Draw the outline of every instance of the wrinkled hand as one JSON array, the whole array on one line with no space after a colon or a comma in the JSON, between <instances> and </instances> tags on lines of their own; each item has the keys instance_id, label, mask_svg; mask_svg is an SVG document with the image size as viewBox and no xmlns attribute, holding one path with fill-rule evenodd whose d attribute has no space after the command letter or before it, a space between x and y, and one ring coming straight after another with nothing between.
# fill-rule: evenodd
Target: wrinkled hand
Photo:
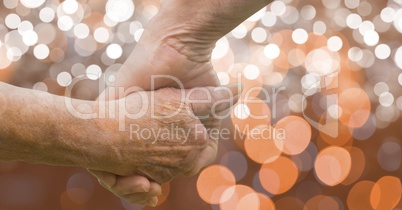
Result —
<instances>
[{"instance_id":1,"label":"wrinkled hand","mask_svg":"<svg viewBox=\"0 0 402 210\"><path fill-rule=\"evenodd\" d=\"M208 129L218 128L221 122L211 114L219 115L236 102L239 91L237 84L226 87L213 87L184 90L169 88L161 89L154 92L137 92L119 100L119 111L124 110L124 113L137 113L145 107L153 108L155 116L164 118L153 120L150 109L138 119L126 118L122 121L117 119L108 120L100 119L98 123L100 129L111 132L123 122L125 127L130 129L123 132L118 132L118 135L106 134L111 140L110 146L113 150L114 155L117 159L110 158L110 154L106 156L102 167L108 166L108 170L100 168L92 168L91 172L97 177L102 185L114 193L130 202L140 204L155 205L157 201L156 196L162 192L159 184L167 182L180 175L193 175L214 159L217 149L217 137L209 135ZM125 176L134 174L143 175L156 182L150 182L141 176ZM160 134L169 131L169 136ZM140 133L146 129L145 137ZM150 97L154 98L151 103ZM106 103L113 103L112 100ZM129 139L130 135L133 139Z\"/></svg>"},{"instance_id":2,"label":"wrinkled hand","mask_svg":"<svg viewBox=\"0 0 402 210\"><path fill-rule=\"evenodd\" d=\"M165 87L180 87L177 82L167 78L156 79L154 85L151 84L152 76L159 75L167 75L172 76L181 82L184 88L188 88L220 85L211 62L211 55L217 41L250 16L273 0L252 0L248 1L240 0L206 0L202 1L192 0L164 0L157 15L147 24L139 42L125 63L125 67L119 70L116 81L112 86L128 88L136 86L145 90L152 90Z\"/></svg>"},{"instance_id":3,"label":"wrinkled hand","mask_svg":"<svg viewBox=\"0 0 402 210\"><path fill-rule=\"evenodd\" d=\"M235 27L252 14L270 2L272 0L254 1L226 0L222 1L211 0L205 1L183 0L167 0L162 2L159 13L149 23L146 27L141 39L132 53L125 63L125 67L119 70L114 84L109 84L113 87L122 87L126 89L136 86L133 90L155 90L165 87L181 87L177 82L167 78L161 78L154 81L152 86L152 75L171 75L182 83L182 87L187 88L210 86L218 86L219 82L213 69L210 58L213 49L217 40ZM100 181L119 184L128 182L141 184L146 189L137 190L129 185L125 185L128 191L139 194L132 195L132 203L147 203L154 204L157 199L151 192L160 190L160 186L147 180L140 176L122 177L109 173L94 173ZM217 148L216 142L211 141L209 146L202 153L203 159L212 160L215 156ZM112 94L111 98L120 98L125 96ZM219 126L220 122L216 119L215 124Z\"/></svg>"},{"instance_id":4,"label":"wrinkled hand","mask_svg":"<svg viewBox=\"0 0 402 210\"><path fill-rule=\"evenodd\" d=\"M184 88L212 86L218 86L219 82L210 61L210 54L214 46L214 41L209 44L202 44L203 47L193 52L185 50L182 51L178 49L186 44L173 37L167 38L156 33L158 27L163 27L156 24L158 21L156 17L149 25L144 32L140 41L131 55L125 63L125 68L120 69L116 75L117 81L113 84L109 84L113 87L123 87L127 89L137 86L139 90L153 90L165 87L172 87L181 88L176 82L168 79L159 79L155 81L155 87L151 86L151 75L170 75L181 81ZM99 181L101 185L115 194L131 203L155 206L159 200L155 197L161 193L161 186L143 176L136 175L132 176L120 176L112 173L92 170L91 172ZM200 155L199 162L192 172L190 172L186 175L193 175L197 172L215 157L217 149L217 145L216 141L210 141L209 144ZM116 99L124 97L124 95L115 95L107 90L103 93L111 99ZM219 126L220 121L215 119L215 125Z\"/></svg>"}]
</instances>

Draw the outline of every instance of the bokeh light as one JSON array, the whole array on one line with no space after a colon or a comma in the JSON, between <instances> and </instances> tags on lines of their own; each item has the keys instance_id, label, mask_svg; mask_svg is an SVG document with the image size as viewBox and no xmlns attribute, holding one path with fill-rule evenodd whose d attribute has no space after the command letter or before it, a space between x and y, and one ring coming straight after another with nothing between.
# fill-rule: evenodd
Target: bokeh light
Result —
<instances>
[{"instance_id":1,"label":"bokeh light","mask_svg":"<svg viewBox=\"0 0 402 210\"><path fill-rule=\"evenodd\" d=\"M260 180L262 185L266 191L270 193L275 195L284 193L292 188L296 181L298 177L298 170L295 164L288 158L281 156L274 161L270 163L263 164L260 170L259 175Z\"/></svg>"},{"instance_id":2,"label":"bokeh light","mask_svg":"<svg viewBox=\"0 0 402 210\"><path fill-rule=\"evenodd\" d=\"M326 184L330 186L334 186L342 182L346 178L349 173L351 169L351 158L349 153L346 149L339 147L329 147L324 149L318 154L316 159L314 169L315 167L315 172L319 180Z\"/></svg>"},{"instance_id":3,"label":"bokeh light","mask_svg":"<svg viewBox=\"0 0 402 210\"><path fill-rule=\"evenodd\" d=\"M223 166L213 165L203 170L199 176L197 183L197 188L198 192L203 200L211 204L218 204L227 200L221 200L223 195L227 189L230 189L235 186L236 182L235 178L233 174L230 170ZM226 195L230 197L232 195Z\"/></svg>"},{"instance_id":4,"label":"bokeh light","mask_svg":"<svg viewBox=\"0 0 402 210\"><path fill-rule=\"evenodd\" d=\"M399 178L390 176L384 176L377 181L371 192L370 200L372 205L374 209L392 209L396 207L400 200L402 191L401 188L401 182Z\"/></svg>"},{"instance_id":5,"label":"bokeh light","mask_svg":"<svg viewBox=\"0 0 402 210\"><path fill-rule=\"evenodd\" d=\"M311 136L311 128L308 122L303 119L303 118L295 116L288 116L278 121L275 127L276 130L282 130L284 137L283 139L279 139L274 142L278 148L283 148L283 152L287 154L294 155L299 154L305 150L310 142Z\"/></svg>"},{"instance_id":6,"label":"bokeh light","mask_svg":"<svg viewBox=\"0 0 402 210\"><path fill-rule=\"evenodd\" d=\"M179 177L170 183L162 185L163 192L155 209L165 210L178 209L210 210L221 209L235 210L308 209L332 210L355 209L401 209L402 135L400 131L402 104L402 43L400 39L402 32L402 1L334 0L304 1L296 0L276 0L240 24L217 42L211 56L211 62L222 86L238 81L245 87L240 99L223 122L222 127L231 130L231 139L219 141L218 153L212 165L201 170L199 175L191 178ZM45 92L62 95L67 91L74 98L92 100L96 99L104 82L111 83L116 80L115 74L120 68L128 68L124 63L141 38L151 18L157 14L162 0L152 0L58 1L52 0L5 0L0 3L0 81ZM119 200L98 185L96 180L84 170L73 168L57 168L16 163L0 163L0 209L150 209Z\"/></svg>"},{"instance_id":7,"label":"bokeh light","mask_svg":"<svg viewBox=\"0 0 402 210\"><path fill-rule=\"evenodd\" d=\"M242 209L247 208L247 209L256 210L260 209L260 203L259 195L251 188L247 186L243 185L236 185L226 189L222 195L220 202L220 209L225 210L238 209L238 210Z\"/></svg>"},{"instance_id":8,"label":"bokeh light","mask_svg":"<svg viewBox=\"0 0 402 210\"><path fill-rule=\"evenodd\" d=\"M283 148L283 144L282 143L279 149L275 142L276 141L275 137L275 131L273 127L268 125L263 125L253 129L260 129L259 136L255 136L247 138L244 142L244 147L247 154L249 158L256 162L261 164L270 162L274 161L279 158L282 152Z\"/></svg>"}]
</instances>

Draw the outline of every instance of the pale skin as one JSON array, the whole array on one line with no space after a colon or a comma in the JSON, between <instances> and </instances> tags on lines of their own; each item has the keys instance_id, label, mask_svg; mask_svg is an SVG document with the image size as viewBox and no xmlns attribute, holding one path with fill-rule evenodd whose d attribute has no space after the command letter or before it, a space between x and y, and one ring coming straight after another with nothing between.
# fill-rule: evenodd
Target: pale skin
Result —
<instances>
[{"instance_id":1,"label":"pale skin","mask_svg":"<svg viewBox=\"0 0 402 210\"><path fill-rule=\"evenodd\" d=\"M128 88L135 86L139 89L149 90L167 87L177 87L176 83L168 79L157 80L155 87L151 86L151 76L162 74L174 76L181 81L185 88L209 86L215 86L219 84L210 61L210 56L215 44L219 39L253 14L273 1L271 0L207 0L203 1L193 0L163 0L158 14L147 25L140 41L125 63L126 68L119 71L114 86ZM158 200L156 196L161 190L160 185L147 179L147 177L136 175L123 177L110 173L98 171L91 171L99 180L102 185L118 196L132 203L155 206ZM187 175L194 175L214 159L217 151L217 141L210 141L207 147L202 151L193 168ZM125 97L106 90L103 95L107 95L111 98ZM131 194L120 193L120 191L131 192Z\"/></svg>"}]
</instances>

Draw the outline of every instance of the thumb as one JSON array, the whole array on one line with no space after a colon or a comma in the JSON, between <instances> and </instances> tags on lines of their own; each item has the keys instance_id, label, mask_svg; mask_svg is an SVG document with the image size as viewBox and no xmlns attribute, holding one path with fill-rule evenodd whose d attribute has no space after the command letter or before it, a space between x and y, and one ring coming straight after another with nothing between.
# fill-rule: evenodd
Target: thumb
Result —
<instances>
[{"instance_id":1,"label":"thumb","mask_svg":"<svg viewBox=\"0 0 402 210\"><path fill-rule=\"evenodd\" d=\"M235 104L239 98L239 96L242 91L242 86L238 83L234 83L229 85L216 87L212 87L194 88L186 91L189 95L188 99L194 115L199 116L203 116L208 115L212 112L217 113L221 112L229 108Z\"/></svg>"},{"instance_id":2,"label":"thumb","mask_svg":"<svg viewBox=\"0 0 402 210\"><path fill-rule=\"evenodd\" d=\"M97 178L100 184L104 187L108 189L110 189L115 185L117 180L117 176L114 174L108 172L93 170L88 169L89 172Z\"/></svg>"}]
</instances>

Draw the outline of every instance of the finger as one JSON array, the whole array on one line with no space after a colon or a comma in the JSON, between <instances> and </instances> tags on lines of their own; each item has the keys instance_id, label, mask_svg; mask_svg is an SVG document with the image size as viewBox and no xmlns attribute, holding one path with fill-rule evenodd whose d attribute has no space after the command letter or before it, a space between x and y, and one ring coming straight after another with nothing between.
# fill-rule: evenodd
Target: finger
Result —
<instances>
[{"instance_id":1,"label":"finger","mask_svg":"<svg viewBox=\"0 0 402 210\"><path fill-rule=\"evenodd\" d=\"M219 120L215 118L218 117L224 116L222 112L219 112L221 113L210 115L212 116L205 119L200 119L200 120L202 124L206 129L206 134L204 133L202 134L210 136L208 138L208 139L220 137L215 132L213 136L212 134L211 136L211 132L214 132L218 130L219 130L220 126L221 126L222 120Z\"/></svg>"},{"instance_id":2,"label":"finger","mask_svg":"<svg viewBox=\"0 0 402 210\"><path fill-rule=\"evenodd\" d=\"M214 103L211 109L211 113L208 113L208 115L202 116L197 116L205 127L209 129L215 128L219 129L222 119L226 119L228 115L231 111L230 107L235 105L240 99L241 95L237 95L227 101L225 101Z\"/></svg>"},{"instance_id":3,"label":"finger","mask_svg":"<svg viewBox=\"0 0 402 210\"><path fill-rule=\"evenodd\" d=\"M156 207L156 206L158 203L158 197L154 196L156 197L153 197L150 199L148 201L145 205L151 206L152 207Z\"/></svg>"},{"instance_id":4,"label":"finger","mask_svg":"<svg viewBox=\"0 0 402 210\"><path fill-rule=\"evenodd\" d=\"M210 145L201 152L192 169L188 172L183 175L188 176L193 176L197 174L201 169L209 164L215 159L217 151L217 142L215 141L211 141Z\"/></svg>"},{"instance_id":5,"label":"finger","mask_svg":"<svg viewBox=\"0 0 402 210\"><path fill-rule=\"evenodd\" d=\"M110 189L115 185L117 177L116 175L108 172L98 171L94 170L90 170L88 169L89 172L96 177L101 185L107 189Z\"/></svg>"},{"instance_id":6,"label":"finger","mask_svg":"<svg viewBox=\"0 0 402 210\"><path fill-rule=\"evenodd\" d=\"M131 203L138 204L144 204L148 205L150 199L154 199L155 201L154 197L161 195L162 191L161 186L158 184L154 182L151 182L150 191L146 193L135 193L127 195L121 196L124 199Z\"/></svg>"},{"instance_id":7,"label":"finger","mask_svg":"<svg viewBox=\"0 0 402 210\"><path fill-rule=\"evenodd\" d=\"M236 104L239 100L241 96L240 94L236 95L229 96L232 97L228 99L224 98L223 99L221 98L215 99L215 101L211 109L214 113L221 113L227 110ZM218 96L213 96L216 97L220 97ZM225 94L224 92L223 94Z\"/></svg>"},{"instance_id":8,"label":"finger","mask_svg":"<svg viewBox=\"0 0 402 210\"><path fill-rule=\"evenodd\" d=\"M213 93L212 91L213 103L212 110L216 113L224 111L228 109L235 104L239 99L243 88L240 83L236 83L225 86L223 86L214 88Z\"/></svg>"},{"instance_id":9,"label":"finger","mask_svg":"<svg viewBox=\"0 0 402 210\"><path fill-rule=\"evenodd\" d=\"M146 193L150 191L151 182L146 178L147 177L136 175L132 175L134 176L128 176L122 177L124 176L117 177L116 183L115 184L112 188L112 190L115 194L120 195L124 195L136 193Z\"/></svg>"},{"instance_id":10,"label":"finger","mask_svg":"<svg viewBox=\"0 0 402 210\"><path fill-rule=\"evenodd\" d=\"M158 196L162 194L162 189L161 185L155 182L151 182L150 185L150 189L149 194L154 196Z\"/></svg>"},{"instance_id":11,"label":"finger","mask_svg":"<svg viewBox=\"0 0 402 210\"><path fill-rule=\"evenodd\" d=\"M214 71L212 66L210 66L210 70L209 71L205 71L203 74L196 76L196 77L195 81L194 79L188 82L184 82L184 84L183 84L185 89L189 89L197 87L205 87L209 86L214 87L219 86L220 82L217 76L216 71Z\"/></svg>"},{"instance_id":12,"label":"finger","mask_svg":"<svg viewBox=\"0 0 402 210\"><path fill-rule=\"evenodd\" d=\"M213 111L216 113L227 109L234 105L234 103L238 100L237 96L241 93L242 87L239 83L235 83L226 86L214 87L216 88L211 87L197 88L187 90L188 97L193 113L197 116L204 116L209 114ZM216 110L211 110L215 108Z\"/></svg>"}]
</instances>

